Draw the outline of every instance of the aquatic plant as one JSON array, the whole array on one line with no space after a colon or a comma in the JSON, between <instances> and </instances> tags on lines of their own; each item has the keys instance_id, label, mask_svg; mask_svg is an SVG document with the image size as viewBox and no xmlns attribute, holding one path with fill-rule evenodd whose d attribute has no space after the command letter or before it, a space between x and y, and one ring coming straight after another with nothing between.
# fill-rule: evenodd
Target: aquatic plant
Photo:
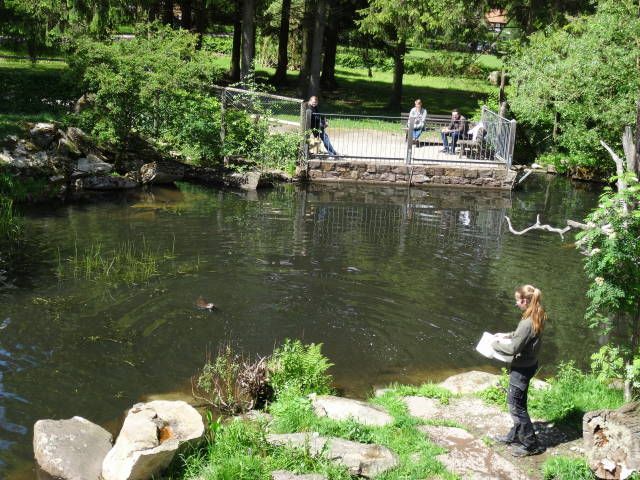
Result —
<instances>
[{"instance_id":1,"label":"aquatic plant","mask_svg":"<svg viewBox=\"0 0 640 480\"><path fill-rule=\"evenodd\" d=\"M131 285L143 283L159 273L159 266L162 260L174 258L174 249L162 251L153 249L143 238L141 246L130 240L124 242L110 250L106 250L100 242L94 242L80 252L76 243L73 256L63 259L58 255L58 261L57 276L61 279L69 278L90 280L100 282Z\"/></svg>"},{"instance_id":2,"label":"aquatic plant","mask_svg":"<svg viewBox=\"0 0 640 480\"><path fill-rule=\"evenodd\" d=\"M9 198L0 195L0 238L12 239L16 239L19 235L21 231L21 226L18 219L15 214L13 208L13 201Z\"/></svg>"}]
</instances>

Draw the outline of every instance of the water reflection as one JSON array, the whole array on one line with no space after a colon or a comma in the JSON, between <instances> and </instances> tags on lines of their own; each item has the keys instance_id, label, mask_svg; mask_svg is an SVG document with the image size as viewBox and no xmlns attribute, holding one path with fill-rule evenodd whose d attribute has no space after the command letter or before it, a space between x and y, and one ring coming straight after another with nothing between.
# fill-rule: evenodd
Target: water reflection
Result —
<instances>
[{"instance_id":1,"label":"water reflection","mask_svg":"<svg viewBox=\"0 0 640 480\"><path fill-rule=\"evenodd\" d=\"M206 352L227 339L251 354L266 354L287 336L324 343L338 384L349 394L364 395L372 385L393 381L410 382L438 379L464 368L494 368L473 352L475 342L483 330L508 330L518 319L510 298L515 284L532 281L544 291L552 319L544 354L546 369L566 358L584 359L593 340L583 327L585 283L579 254L552 235L539 232L517 238L507 232L503 219L508 213L516 226L533 222L538 212L549 222L561 224L568 218L581 218L595 202L595 192L578 190L560 179L539 178L528 181L523 192L512 193L314 185L305 189L289 186L248 194L181 185L179 189L155 189L60 207L39 207L25 213L30 242L4 267L11 288L0 288L0 319L11 319L0 332L0 463L0 476L24 463L31 469L31 429L35 419L83 416L104 425L145 394L179 389L201 364ZM59 261L99 240L107 250L125 241L141 242L143 238L155 248L175 252L160 264L160 273L147 283L131 286L106 284L83 279L58 281L54 275ZM198 310L193 304L200 295L219 306L215 312Z\"/></svg>"}]
</instances>

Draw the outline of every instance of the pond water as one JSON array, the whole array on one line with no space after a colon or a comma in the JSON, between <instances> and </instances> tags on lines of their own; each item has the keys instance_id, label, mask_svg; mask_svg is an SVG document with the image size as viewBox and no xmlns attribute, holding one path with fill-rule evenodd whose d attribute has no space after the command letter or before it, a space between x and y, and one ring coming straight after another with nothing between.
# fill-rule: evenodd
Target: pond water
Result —
<instances>
[{"instance_id":1,"label":"pond water","mask_svg":"<svg viewBox=\"0 0 640 480\"><path fill-rule=\"evenodd\" d=\"M522 190L511 193L348 186L283 186L256 193L224 191L186 185L90 199L72 204L31 208L23 212L27 238L19 248L4 248L0 256L0 478L34 478L31 443L33 423L40 418L67 418L77 414L108 427L131 405L150 394L189 389L189 379L211 351L227 340L248 354L267 354L287 337L324 343L323 350L335 365L332 371L338 386L347 394L364 397L372 387L392 382L418 383L473 368L495 371L501 366L476 354L473 348L483 331L510 331L519 319L512 295L515 285L530 282L542 288L551 320L542 354L543 374L552 372L558 362L573 359L584 365L598 338L583 325L586 285L581 258L567 237L536 231L519 237L509 233L503 218L510 215L517 229L530 225L541 212L543 220L560 226L569 218L580 219L595 205L598 192L592 185L574 185L561 178L541 176L527 179ZM104 253L126 242L166 254L158 262L158 275L133 284L73 276L68 259L100 242ZM214 312L198 310L194 304L199 295L219 306Z\"/></svg>"}]
</instances>

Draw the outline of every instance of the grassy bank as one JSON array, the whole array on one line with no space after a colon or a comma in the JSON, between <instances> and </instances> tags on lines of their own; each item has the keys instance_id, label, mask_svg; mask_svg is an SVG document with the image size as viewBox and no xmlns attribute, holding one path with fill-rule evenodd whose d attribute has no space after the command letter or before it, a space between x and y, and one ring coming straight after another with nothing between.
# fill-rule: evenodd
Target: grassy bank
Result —
<instances>
[{"instance_id":1,"label":"grassy bank","mask_svg":"<svg viewBox=\"0 0 640 480\"><path fill-rule=\"evenodd\" d=\"M40 62L34 63L24 60L6 60L0 59L0 113L0 139L9 134L19 134L24 128L24 123L29 122L63 120L69 108L70 103L74 100L76 91L68 75L68 68L65 63L57 62Z\"/></svg>"}]
</instances>

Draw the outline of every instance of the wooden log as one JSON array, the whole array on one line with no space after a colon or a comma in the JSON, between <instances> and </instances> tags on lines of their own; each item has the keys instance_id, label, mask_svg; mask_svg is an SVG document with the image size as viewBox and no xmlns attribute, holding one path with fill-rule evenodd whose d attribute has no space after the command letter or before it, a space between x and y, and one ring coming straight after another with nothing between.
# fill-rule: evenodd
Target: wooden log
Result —
<instances>
[{"instance_id":1,"label":"wooden log","mask_svg":"<svg viewBox=\"0 0 640 480\"><path fill-rule=\"evenodd\" d=\"M584 447L588 463L595 475L601 479L626 479L634 472L640 472L640 402L625 404L617 410L603 410L588 412L583 416L583 435Z\"/></svg>"}]
</instances>

